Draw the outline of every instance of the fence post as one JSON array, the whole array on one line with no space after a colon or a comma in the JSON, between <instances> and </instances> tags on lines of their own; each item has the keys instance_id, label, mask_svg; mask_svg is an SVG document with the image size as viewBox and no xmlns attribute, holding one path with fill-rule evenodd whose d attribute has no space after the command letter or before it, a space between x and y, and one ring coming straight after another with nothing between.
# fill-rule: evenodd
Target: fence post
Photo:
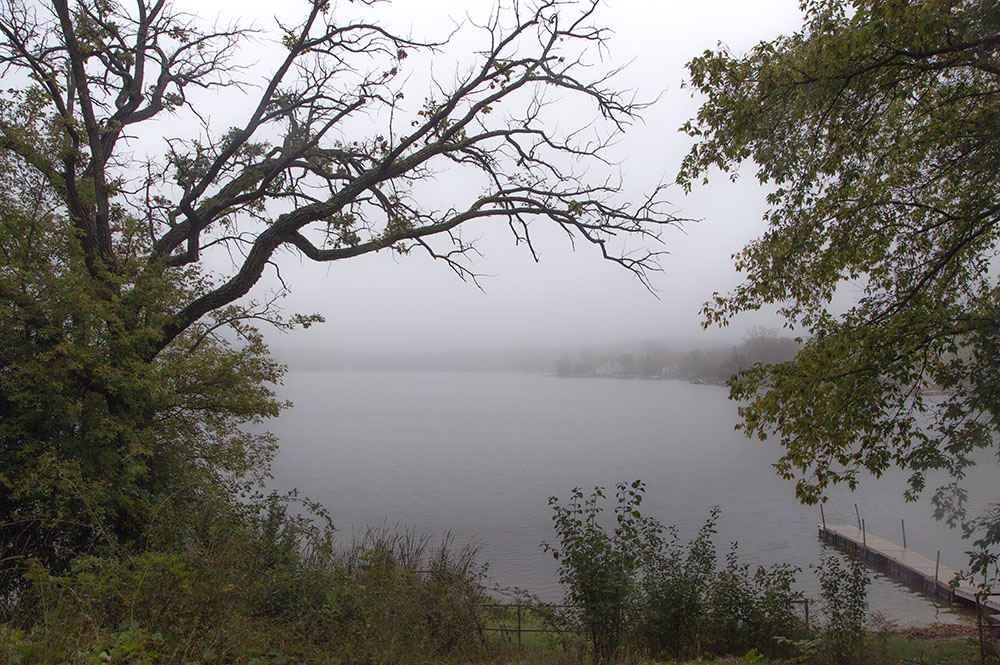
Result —
<instances>
[{"instance_id":1,"label":"fence post","mask_svg":"<svg viewBox=\"0 0 1000 665\"><path fill-rule=\"evenodd\" d=\"M804 598L805 616L805 621L807 633L811 633L810 619L809 604L809 598Z\"/></svg>"},{"instance_id":2,"label":"fence post","mask_svg":"<svg viewBox=\"0 0 1000 665\"><path fill-rule=\"evenodd\" d=\"M902 532L903 544L903 548L906 549L907 547L906 542L905 521L904 519L901 519Z\"/></svg>"},{"instance_id":3,"label":"fence post","mask_svg":"<svg viewBox=\"0 0 1000 665\"><path fill-rule=\"evenodd\" d=\"M521 634L522 626L522 605L519 603L517 606L517 633L518 651L520 652L522 649L522 638Z\"/></svg>"}]
</instances>

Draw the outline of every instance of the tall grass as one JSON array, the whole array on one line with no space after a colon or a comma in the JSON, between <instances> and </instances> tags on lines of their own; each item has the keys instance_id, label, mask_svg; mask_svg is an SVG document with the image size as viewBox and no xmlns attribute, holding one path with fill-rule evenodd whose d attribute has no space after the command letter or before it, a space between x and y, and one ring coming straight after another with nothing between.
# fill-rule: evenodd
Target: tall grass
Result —
<instances>
[{"instance_id":1,"label":"tall grass","mask_svg":"<svg viewBox=\"0 0 1000 665\"><path fill-rule=\"evenodd\" d=\"M454 548L449 538L438 544L409 532L372 531L345 548L335 547L329 520L292 497L271 496L236 505L221 498L191 502L179 501L162 512L166 517L148 533L144 546L136 551L75 559L70 569L56 576L36 564L29 572L30 584L19 599L15 620L0 628L0 661L24 663L145 663L172 664L230 662L260 665L298 662L407 663L443 658L464 660L482 658L485 650L478 610L481 599L478 583L482 573L472 547Z\"/></svg>"}]
</instances>

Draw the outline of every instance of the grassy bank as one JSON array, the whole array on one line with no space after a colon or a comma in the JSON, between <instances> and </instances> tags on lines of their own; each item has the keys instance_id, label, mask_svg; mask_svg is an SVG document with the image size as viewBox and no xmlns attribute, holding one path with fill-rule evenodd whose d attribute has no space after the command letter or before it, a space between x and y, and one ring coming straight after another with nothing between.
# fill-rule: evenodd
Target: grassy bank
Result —
<instances>
[{"instance_id":1,"label":"grassy bank","mask_svg":"<svg viewBox=\"0 0 1000 665\"><path fill-rule=\"evenodd\" d=\"M207 501L202 497L195 506L179 503L164 511L165 520L149 533L143 547L75 558L68 569L54 572L29 563L24 586L3 598L4 623L0 629L0 662L31 664L65 663L95 665L104 663L175 665L218 663L281 665L296 663L412 663L433 660L464 662L488 657L480 633L478 604L484 599L476 583L480 575L473 551L407 534L373 532L344 548L334 547L332 532L318 515L301 516L302 505L272 497L238 505L224 500Z\"/></svg>"},{"instance_id":2,"label":"grassy bank","mask_svg":"<svg viewBox=\"0 0 1000 665\"><path fill-rule=\"evenodd\" d=\"M580 665L594 662L590 638L578 612L537 603L521 610L496 606L497 601L480 586L484 570L471 550L407 534L373 532L346 547L337 548L321 514L303 514L300 502L273 497L235 504L202 496L197 503L171 505L138 548L77 557L66 570L53 571L28 563L24 585L3 597L0 631L0 661L17 665L178 665L409 664L537 663ZM769 658L710 641L715 632L698 632L671 661L663 651L652 650L625 616L626 638L609 662L626 664L681 662L750 665L765 663L835 664L829 644L844 637L833 633L808 634L802 625L782 634L783 643L765 645ZM859 662L871 664L979 663L977 647L964 635L930 640L921 634L883 632L865 634ZM744 578L727 575L727 590ZM515 629L523 629L519 645Z\"/></svg>"},{"instance_id":3,"label":"grassy bank","mask_svg":"<svg viewBox=\"0 0 1000 665\"><path fill-rule=\"evenodd\" d=\"M867 637L868 646L862 660L868 665L969 665L980 662L978 648L974 639L965 637L941 638L929 638L916 637L903 633L887 635L872 632ZM637 655L624 655L616 662L633 664L692 665L791 665L805 663L833 663L804 654L789 659L769 659L753 653L715 658L696 657L680 660L666 660L642 657ZM554 649L550 646L525 647L519 654L508 641L509 659L502 657L501 662L528 665L558 664L574 665L586 661L574 654Z\"/></svg>"},{"instance_id":4,"label":"grassy bank","mask_svg":"<svg viewBox=\"0 0 1000 665\"><path fill-rule=\"evenodd\" d=\"M980 662L975 626L970 625L936 624L913 628L870 631L865 632L861 662L870 665L915 665L919 664L964 665ZM495 656L505 655L504 662L521 663L528 665L547 663L577 664L589 661L582 636L577 634L529 633L522 634L522 647L518 650L516 634L512 631L505 633L495 632L490 638L498 648ZM788 658L769 659L754 653L713 658L695 656L678 660L652 658L635 653L623 653L616 661L622 663L720 665L747 665L811 663L817 664L834 663L820 654L822 638L820 632L799 642L798 652ZM549 624L543 618L527 611L522 615L522 626L542 629ZM499 620L494 616L492 625L512 627L516 625L514 616L509 612Z\"/></svg>"}]
</instances>

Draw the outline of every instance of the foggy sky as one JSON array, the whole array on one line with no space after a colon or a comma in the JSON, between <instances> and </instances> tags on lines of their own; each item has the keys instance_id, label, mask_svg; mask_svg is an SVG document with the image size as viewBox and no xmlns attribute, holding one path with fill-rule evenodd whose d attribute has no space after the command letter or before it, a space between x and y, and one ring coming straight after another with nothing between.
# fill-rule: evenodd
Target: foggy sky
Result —
<instances>
[{"instance_id":1,"label":"foggy sky","mask_svg":"<svg viewBox=\"0 0 1000 665\"><path fill-rule=\"evenodd\" d=\"M286 251L278 257L281 274L292 291L283 303L288 312L322 313L327 323L285 336L268 334L273 346L318 346L366 352L542 346L576 347L625 340L700 336L699 308L716 291L725 292L739 282L730 256L763 231L764 191L758 185L748 164L736 184L720 173L686 197L676 185L667 194L676 216L702 220L663 232L663 273L653 274L654 297L625 269L602 260L596 247L578 242L575 252L563 232L540 223L531 226L540 262L535 263L526 247L518 247L502 219L465 227L464 237L475 237L484 256L473 262L484 290L457 278L446 266L417 251L405 257L387 251L331 264L315 264ZM614 153L622 162L627 191L641 197L661 180L672 182L691 141L677 129L697 112L698 100L680 85L685 78L684 62L721 42L740 54L758 42L797 30L802 23L796 0L741 1L619 0L607 3L597 16L615 32L609 44L609 65L631 63L617 80L619 89L635 89L640 98L662 97L616 146ZM481 18L492 4L491 0L439 1L395 0L373 14L418 38L442 38L467 12ZM290 24L306 7L305 0L290 0L277 6L269 0L182 0L176 6L210 20L235 18L269 30L274 24L273 11ZM473 42L461 36L451 49L435 56L435 75L447 81ZM728 329L711 335L736 340L752 325L781 325L771 314L744 315ZM362 8L342 0L334 9L356 17ZM424 94L418 72L413 73L413 98ZM276 283L270 274L257 292ZM261 64L266 67L268 50L262 49Z\"/></svg>"}]
</instances>

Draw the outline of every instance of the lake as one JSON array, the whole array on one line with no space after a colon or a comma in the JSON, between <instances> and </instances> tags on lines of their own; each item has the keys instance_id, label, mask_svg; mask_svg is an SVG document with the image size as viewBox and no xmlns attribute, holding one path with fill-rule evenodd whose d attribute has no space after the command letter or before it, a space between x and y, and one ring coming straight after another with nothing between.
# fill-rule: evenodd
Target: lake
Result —
<instances>
[{"instance_id":1,"label":"lake","mask_svg":"<svg viewBox=\"0 0 1000 665\"><path fill-rule=\"evenodd\" d=\"M771 465L781 454L777 443L752 441L733 429L738 416L723 387L665 380L578 379L516 373L291 371L278 394L295 404L268 426L281 440L270 487L282 491L292 488L329 508L341 539L361 535L367 527L410 528L437 538L449 531L457 543L476 542L492 583L525 588L552 602L561 598L555 561L539 545L554 539L549 496L567 499L574 486L587 490L641 478L648 485L642 513L678 527L684 541L694 536L714 505L721 506L717 542L721 562L731 542L738 542L741 559L754 565L787 562L802 568L799 586L808 597L818 598L818 584L809 570L825 549L817 537L820 509L796 503L792 483L776 476ZM825 508L827 523L856 523L855 503L870 532L901 543L901 520L905 520L908 547L933 559L940 549L942 564L962 569L968 547L958 532L933 519L928 500L906 504L902 496L905 475L893 472L879 479L867 479L855 494L838 488ZM872 608L903 624L962 620L963 614L878 575L869 591ZM996 458L985 454L968 481L981 500L998 500Z\"/></svg>"}]
</instances>

